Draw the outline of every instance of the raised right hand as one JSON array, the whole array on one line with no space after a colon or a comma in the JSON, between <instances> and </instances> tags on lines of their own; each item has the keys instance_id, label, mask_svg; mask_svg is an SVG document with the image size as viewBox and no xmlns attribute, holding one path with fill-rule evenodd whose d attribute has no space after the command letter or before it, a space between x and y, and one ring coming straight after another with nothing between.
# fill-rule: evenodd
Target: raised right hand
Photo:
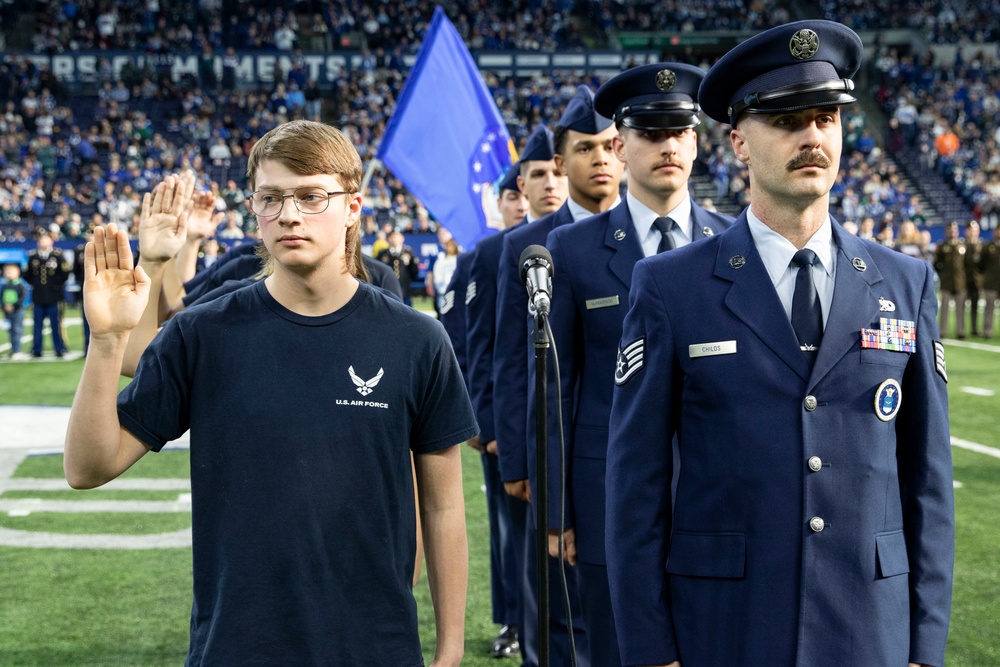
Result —
<instances>
[{"instance_id":1,"label":"raised right hand","mask_svg":"<svg viewBox=\"0 0 1000 667\"><path fill-rule=\"evenodd\" d=\"M119 230L113 222L106 229L100 225L94 229L93 240L87 243L85 251L83 295L92 337L97 338L124 334L136 327L148 300L151 280L141 267L133 269L133 260L126 231Z\"/></svg>"},{"instance_id":2,"label":"raised right hand","mask_svg":"<svg viewBox=\"0 0 1000 667\"><path fill-rule=\"evenodd\" d=\"M193 188L193 178L181 178L175 175L169 175L150 192L144 194L142 202L138 235L141 261L164 262L175 256L186 240L187 230L188 206Z\"/></svg>"},{"instance_id":3,"label":"raised right hand","mask_svg":"<svg viewBox=\"0 0 1000 667\"><path fill-rule=\"evenodd\" d=\"M205 191L193 193L189 206L190 211L187 222L187 237L201 239L215 236L216 227L220 219L216 216L215 205L216 199L212 192Z\"/></svg>"}]
</instances>

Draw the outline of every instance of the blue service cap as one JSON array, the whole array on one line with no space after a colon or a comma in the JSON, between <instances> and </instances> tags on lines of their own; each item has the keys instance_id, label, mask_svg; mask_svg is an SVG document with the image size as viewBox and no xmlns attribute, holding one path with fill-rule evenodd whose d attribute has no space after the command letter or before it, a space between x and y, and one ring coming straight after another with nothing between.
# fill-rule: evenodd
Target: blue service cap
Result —
<instances>
[{"instance_id":1,"label":"blue service cap","mask_svg":"<svg viewBox=\"0 0 1000 667\"><path fill-rule=\"evenodd\" d=\"M704 71L695 66L677 63L655 63L635 67L615 76L602 85L595 95L594 106L599 113L626 127L645 130L674 129L680 130L694 127L701 123L698 113L700 108L697 102L698 88L705 75Z\"/></svg>"},{"instance_id":2,"label":"blue service cap","mask_svg":"<svg viewBox=\"0 0 1000 667\"><path fill-rule=\"evenodd\" d=\"M510 166L499 182L498 190L512 190L518 192L520 192L517 182L517 178L520 172L520 162L516 162Z\"/></svg>"},{"instance_id":3,"label":"blue service cap","mask_svg":"<svg viewBox=\"0 0 1000 667\"><path fill-rule=\"evenodd\" d=\"M839 23L825 20L807 20L790 23L764 31L739 44L721 58L710 70L700 86L698 99L705 114L720 122L734 124L743 112L768 114L793 111L855 102L853 77L860 67L863 51L861 39L853 30Z\"/></svg>"},{"instance_id":4,"label":"blue service cap","mask_svg":"<svg viewBox=\"0 0 1000 667\"><path fill-rule=\"evenodd\" d=\"M580 85L575 94L569 101L557 125L580 133L592 135L598 134L612 125L612 121L608 118L599 114L594 107L594 94L588 86Z\"/></svg>"},{"instance_id":5,"label":"blue service cap","mask_svg":"<svg viewBox=\"0 0 1000 667\"><path fill-rule=\"evenodd\" d=\"M520 157L520 162L535 161L546 161L554 158L553 132L540 123L532 132L529 136Z\"/></svg>"}]
</instances>

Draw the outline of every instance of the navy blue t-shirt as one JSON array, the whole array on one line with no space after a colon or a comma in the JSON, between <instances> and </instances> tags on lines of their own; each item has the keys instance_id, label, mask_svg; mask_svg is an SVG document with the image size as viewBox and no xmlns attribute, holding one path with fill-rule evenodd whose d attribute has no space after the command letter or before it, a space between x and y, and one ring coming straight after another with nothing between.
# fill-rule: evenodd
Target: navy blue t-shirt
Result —
<instances>
[{"instance_id":1,"label":"navy blue t-shirt","mask_svg":"<svg viewBox=\"0 0 1000 667\"><path fill-rule=\"evenodd\" d=\"M410 455L445 449L476 434L478 429L452 348L440 324L362 283L350 301L332 314L316 318L298 315L280 306L261 282L191 308L172 318L143 354L135 378L118 397L121 425L156 451L191 428L194 596L188 665L422 665L416 611L411 589L415 550L415 516Z\"/></svg>"},{"instance_id":2,"label":"navy blue t-shirt","mask_svg":"<svg viewBox=\"0 0 1000 667\"><path fill-rule=\"evenodd\" d=\"M259 273L264 268L265 263L253 253L245 253L222 265L219 269L213 270L218 262L185 284L185 295L181 298L186 308L198 301L201 297L229 281L247 279ZM204 274L208 274L208 278L200 279ZM197 284L192 284L194 280L198 280Z\"/></svg>"},{"instance_id":3,"label":"navy blue t-shirt","mask_svg":"<svg viewBox=\"0 0 1000 667\"><path fill-rule=\"evenodd\" d=\"M198 273L185 283L184 286L186 291L192 291L201 284L204 280L214 279L215 273L223 268L231 262L249 256L256 256L256 247L260 244L260 240L256 240L242 243L229 249L210 266ZM250 276L238 276L241 278Z\"/></svg>"}]
</instances>

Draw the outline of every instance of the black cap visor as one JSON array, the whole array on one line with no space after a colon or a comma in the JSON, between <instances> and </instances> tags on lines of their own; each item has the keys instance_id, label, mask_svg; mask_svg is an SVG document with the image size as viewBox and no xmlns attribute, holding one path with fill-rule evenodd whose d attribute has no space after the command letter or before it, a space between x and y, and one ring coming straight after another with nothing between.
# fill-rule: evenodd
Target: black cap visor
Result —
<instances>
[{"instance_id":1,"label":"black cap visor","mask_svg":"<svg viewBox=\"0 0 1000 667\"><path fill-rule=\"evenodd\" d=\"M698 126L701 122L699 115L700 108L696 103L684 102L663 102L622 107L615 115L615 120L625 127L643 130L682 130Z\"/></svg>"},{"instance_id":2,"label":"black cap visor","mask_svg":"<svg viewBox=\"0 0 1000 667\"><path fill-rule=\"evenodd\" d=\"M749 95L730 107L729 115L733 125L743 112L757 114L772 114L794 112L812 108L850 104L858 100L850 93L855 86L849 78L834 81L802 84L781 89Z\"/></svg>"}]
</instances>

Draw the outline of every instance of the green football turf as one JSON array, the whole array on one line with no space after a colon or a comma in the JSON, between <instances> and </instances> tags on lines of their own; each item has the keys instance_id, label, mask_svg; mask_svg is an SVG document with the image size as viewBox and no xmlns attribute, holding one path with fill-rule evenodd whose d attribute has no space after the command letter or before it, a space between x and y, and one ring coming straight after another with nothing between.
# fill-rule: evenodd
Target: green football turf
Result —
<instances>
[{"instance_id":1,"label":"green football turf","mask_svg":"<svg viewBox=\"0 0 1000 667\"><path fill-rule=\"evenodd\" d=\"M190 549L136 551L0 548L0 666L182 665L186 651L191 589ZM995 516L1000 503L1000 459L953 447L956 488L957 544L953 614L947 657L948 666L977 667L1000 664L1000 573L996 553L1000 532ZM952 436L1000 449L996 416L1000 413L1000 353L947 346ZM488 531L479 454L464 446L463 457L470 558L465 666L514 665L515 661L496 661L486 656L496 628L490 621ZM0 404L70 405L83 362L0 363ZM26 517L0 516L1 527L43 531L144 533L175 530L190 525L190 514L39 514ZM48 500L171 500L180 492L95 490L91 491L9 491L0 499L37 498ZM186 477L188 457L185 451L171 451L143 458L125 477L139 478ZM426 657L431 660L434 636L433 618L425 575L415 590ZM25 460L15 474L22 478L61 478L61 456L34 456ZM994 391L993 397L970 393L962 388ZM70 340L78 340L79 330L70 327Z\"/></svg>"}]
</instances>

